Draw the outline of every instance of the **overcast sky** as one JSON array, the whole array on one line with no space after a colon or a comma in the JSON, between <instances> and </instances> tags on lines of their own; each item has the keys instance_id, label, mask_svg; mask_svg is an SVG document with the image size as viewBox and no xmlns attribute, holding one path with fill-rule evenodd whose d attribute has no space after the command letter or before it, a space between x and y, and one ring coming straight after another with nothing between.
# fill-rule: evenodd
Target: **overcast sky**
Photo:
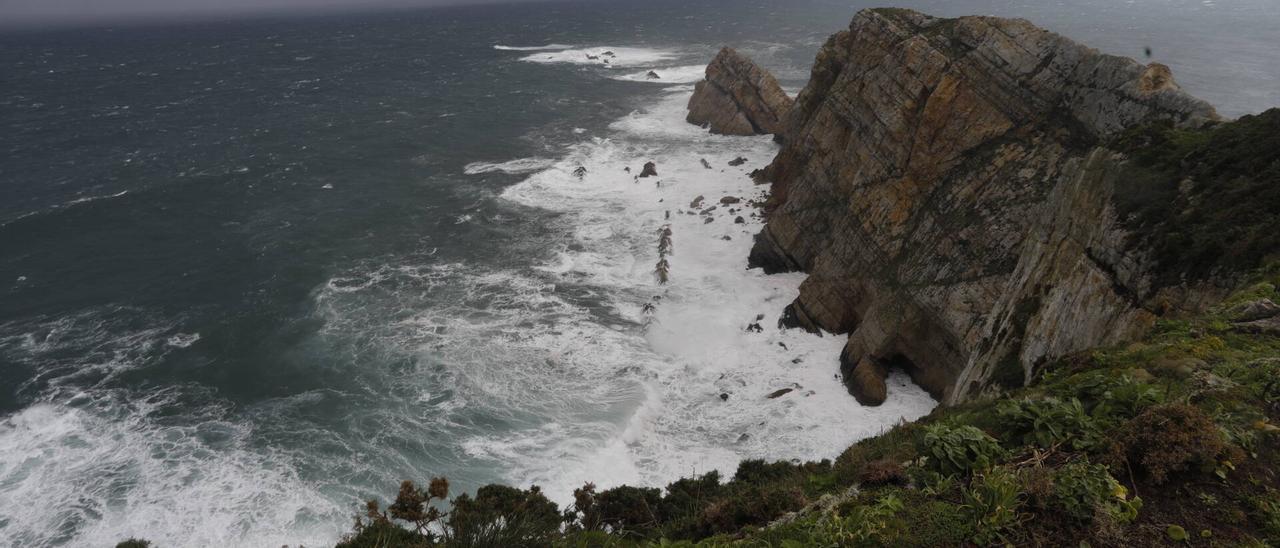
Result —
<instances>
[{"instance_id":1,"label":"overcast sky","mask_svg":"<svg viewBox=\"0 0 1280 548\"><path fill-rule=\"evenodd\" d=\"M132 20L211 17L224 17L245 14L280 12L287 13L304 13L385 8L491 3L534 0L0 0L0 26L36 26L52 24L73 24L91 22L126 22Z\"/></svg>"}]
</instances>

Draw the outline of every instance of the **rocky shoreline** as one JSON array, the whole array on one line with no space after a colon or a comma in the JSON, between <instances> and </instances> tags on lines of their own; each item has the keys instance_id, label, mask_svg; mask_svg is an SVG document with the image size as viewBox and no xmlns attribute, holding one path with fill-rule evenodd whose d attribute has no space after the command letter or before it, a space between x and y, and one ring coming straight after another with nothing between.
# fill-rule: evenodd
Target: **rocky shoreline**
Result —
<instances>
[{"instance_id":1,"label":"rocky shoreline","mask_svg":"<svg viewBox=\"0 0 1280 548\"><path fill-rule=\"evenodd\" d=\"M848 389L862 404L879 405L886 397L884 379L890 369L902 369L940 401L950 404L1026 385L1051 360L1087 349L1136 339L1163 315L1200 312L1221 298L1228 283L1187 279L1154 259L1149 245L1135 236L1118 215L1113 194L1128 160L1110 144L1123 130L1142 124L1165 120L1180 128L1199 128L1220 119L1211 105L1182 92L1167 66L1106 55L1023 21L988 17L936 18L904 9L864 10L819 50L809 83L793 103L762 99L781 93L767 72L727 47L713 61L690 102L690 121L726 133L776 133L784 148L756 179L771 186L766 227L757 237L749 263L768 272L803 271L809 274L797 299L786 308L785 326L849 335L839 361Z\"/></svg>"}]
</instances>

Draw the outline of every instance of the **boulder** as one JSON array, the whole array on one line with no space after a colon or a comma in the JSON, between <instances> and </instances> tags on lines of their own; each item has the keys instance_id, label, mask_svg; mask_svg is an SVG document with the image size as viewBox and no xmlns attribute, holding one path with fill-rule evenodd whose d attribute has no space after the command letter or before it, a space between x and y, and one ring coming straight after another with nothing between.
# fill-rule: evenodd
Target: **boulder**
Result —
<instances>
[{"instance_id":1,"label":"boulder","mask_svg":"<svg viewBox=\"0 0 1280 548\"><path fill-rule=\"evenodd\" d=\"M785 94L772 75L749 59L730 48L723 48L707 67L705 79L697 83L688 105L687 122L710 128L713 133L733 135L775 134L782 130L784 120L792 107L793 100Z\"/></svg>"},{"instance_id":2,"label":"boulder","mask_svg":"<svg viewBox=\"0 0 1280 548\"><path fill-rule=\"evenodd\" d=\"M643 167L642 171L639 175L640 178L644 178L653 176L657 176L656 165L654 162L646 162Z\"/></svg>"},{"instance_id":3,"label":"boulder","mask_svg":"<svg viewBox=\"0 0 1280 548\"><path fill-rule=\"evenodd\" d=\"M845 382L848 389L858 402L865 406L880 406L887 398L887 389L886 380L888 371L874 360L864 356L845 377Z\"/></svg>"},{"instance_id":4,"label":"boulder","mask_svg":"<svg viewBox=\"0 0 1280 548\"><path fill-rule=\"evenodd\" d=\"M1247 302L1236 306L1231 309L1230 313L1234 321L1239 322L1249 322L1274 317L1280 314L1280 305L1277 305L1269 299L1263 299Z\"/></svg>"}]
</instances>

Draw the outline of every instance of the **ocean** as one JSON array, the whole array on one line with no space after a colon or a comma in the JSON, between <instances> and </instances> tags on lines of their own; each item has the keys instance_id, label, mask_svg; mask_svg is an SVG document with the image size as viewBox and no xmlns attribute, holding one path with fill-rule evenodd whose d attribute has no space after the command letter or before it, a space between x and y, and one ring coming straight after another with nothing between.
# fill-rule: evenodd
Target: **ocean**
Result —
<instances>
[{"instance_id":1,"label":"ocean","mask_svg":"<svg viewBox=\"0 0 1280 548\"><path fill-rule=\"evenodd\" d=\"M746 270L746 256L762 221L746 203L764 194L746 175L769 162L777 148L769 137L719 137L684 122L685 104L705 65L721 45L732 45L774 72L789 93L801 89L817 47L870 2L652 1L470 6L373 13L0 32L0 480L0 546L107 546L133 535L167 546L327 545L348 529L364 498L391 496L400 480L447 476L458 493L492 482L539 486L562 504L581 483L663 485L681 476L717 469L730 474L740 459L830 459L854 441L929 412L936 403L901 375L893 376L885 406L861 408L835 377L842 339L774 327L805 276ZM1077 2L939 0L898 3L937 15L985 14L1025 18L1110 53L1141 57L1148 46L1186 89L1233 117L1280 105L1280 11L1271 0L1088 0ZM669 284L654 278L659 230L672 229ZM659 176L636 177L650 160Z\"/></svg>"}]
</instances>

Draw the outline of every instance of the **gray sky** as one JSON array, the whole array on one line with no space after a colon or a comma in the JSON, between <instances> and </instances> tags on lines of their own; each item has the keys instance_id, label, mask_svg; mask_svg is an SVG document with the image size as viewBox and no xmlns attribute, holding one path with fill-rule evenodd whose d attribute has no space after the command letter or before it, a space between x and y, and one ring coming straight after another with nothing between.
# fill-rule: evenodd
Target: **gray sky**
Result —
<instances>
[{"instance_id":1,"label":"gray sky","mask_svg":"<svg viewBox=\"0 0 1280 548\"><path fill-rule=\"evenodd\" d=\"M392 7L438 6L442 5L500 3L532 0L0 0L0 27L72 24L91 22L113 23L137 20L179 18L222 17L244 14L285 13L304 13L369 9Z\"/></svg>"}]
</instances>

